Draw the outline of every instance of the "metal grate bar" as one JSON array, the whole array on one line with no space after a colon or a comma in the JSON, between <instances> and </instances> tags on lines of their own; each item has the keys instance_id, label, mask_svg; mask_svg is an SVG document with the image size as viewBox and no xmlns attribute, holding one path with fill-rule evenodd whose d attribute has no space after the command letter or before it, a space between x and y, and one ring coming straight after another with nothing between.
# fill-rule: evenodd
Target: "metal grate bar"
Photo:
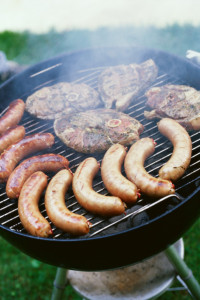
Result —
<instances>
[{"instance_id":1,"label":"metal grate bar","mask_svg":"<svg viewBox=\"0 0 200 300\"><path fill-rule=\"evenodd\" d=\"M179 200L180 200L180 196L176 194L172 195L169 195L160 199L159 200L152 203L144 206L136 211L132 212L133 213L128 214L122 218L120 219L120 223L121 222L127 219L132 216L135 216L141 213L146 211L151 208L158 205L159 204L170 198L175 197ZM118 219L117 221L113 222L113 223L106 226L105 227L98 230L90 235L91 237L96 235L105 230L119 223ZM97 225L98 224L94 224L93 226Z\"/></svg>"},{"instance_id":2,"label":"metal grate bar","mask_svg":"<svg viewBox=\"0 0 200 300\"><path fill-rule=\"evenodd\" d=\"M199 165L200 161L198 149L200 148L200 132L191 133L191 137L193 142L193 154L190 166L187 172L176 185L176 194L170 195L156 200L152 203L146 203L146 199L140 199L137 203L142 207L134 211L130 212L125 215L117 217L114 222L108 224L108 222L103 218L92 215L84 210L77 202L73 194L66 199L67 208L71 211L86 216L89 221L92 221L91 233L87 234L89 238L100 234L109 228L113 227L129 218L156 207L163 203L175 198L179 201L183 200L185 198L181 194L183 187L189 186L199 179L198 175L200 171ZM146 162L145 167L154 177L158 176L157 171L164 162L169 158L172 153L173 148L166 139L162 137L158 131L157 126L155 121L146 120L143 113L145 109L145 105L146 99L143 93L137 98L137 103L133 103L127 110L127 114L139 120L144 125L145 129L143 135L153 138L157 143L155 153ZM0 220L1 224L19 232L27 233L26 232L19 219L18 211L16 202L10 200L5 193L5 186L0 187L0 188ZM54 135L53 121L44 122L43 120L39 120L26 113L21 122L24 127L25 125L26 134L30 134L38 132L52 132ZM70 167L74 172L82 159L85 158L85 154L78 153L68 148L55 136L55 143L53 146L53 152L65 156L69 161ZM97 89L98 76L105 67L98 67L77 71L76 78L72 83L85 83ZM185 84L178 78L173 78L166 74L161 74L155 81L152 86L158 86L166 84ZM99 193L106 195L108 195L107 191L104 187L101 177L97 175L93 188ZM56 227L52 227L55 234L54 238L71 238L65 236L64 232L57 232ZM41 213L48 219L44 206L44 201L41 201L40 206L39 205ZM53 79L34 88L33 91L48 84L55 84ZM43 70L43 71L30 75L34 77L49 70ZM100 154L97 159L100 163L102 159L102 155ZM8 107L0 114L0 116L4 114ZM55 65L54 68L59 67L59 65ZM102 228L98 228L101 224ZM163 159L164 152L165 154Z\"/></svg>"}]
</instances>

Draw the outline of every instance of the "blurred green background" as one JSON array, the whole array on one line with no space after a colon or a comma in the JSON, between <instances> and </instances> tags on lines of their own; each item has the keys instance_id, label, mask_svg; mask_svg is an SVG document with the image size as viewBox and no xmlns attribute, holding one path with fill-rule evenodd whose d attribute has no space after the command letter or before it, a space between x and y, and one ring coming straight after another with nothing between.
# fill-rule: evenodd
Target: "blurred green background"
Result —
<instances>
[{"instance_id":1,"label":"blurred green background","mask_svg":"<svg viewBox=\"0 0 200 300\"><path fill-rule=\"evenodd\" d=\"M34 34L27 31L19 33L17 32L5 31L0 33L0 50L6 54L8 60L12 60L22 65L27 66L63 53L86 48L112 45L139 46L164 50L184 57L188 48L200 52L200 27L189 25L182 26L175 24L163 28L149 27L121 27L113 29L102 28L95 30L75 30L59 32L52 30L44 34ZM0 237L0 299L4 300L15 299L24 300L28 299L33 300L46 300L51 298L53 283L56 272L56 267L47 265L27 256L16 249ZM199 219L183 237L185 245L185 261L192 270L196 278L200 283L200 245L199 241L200 223ZM178 292L167 292L160 297L161 300L187 300L192 299L186 291L180 291ZM82 299L74 293L71 287L66 287L64 294L64 299Z\"/></svg>"},{"instance_id":2,"label":"blurred green background","mask_svg":"<svg viewBox=\"0 0 200 300\"><path fill-rule=\"evenodd\" d=\"M13 59L20 64L32 64L37 62L68 51L72 51L91 47L112 46L117 46L121 45L126 46L138 46L154 48L165 50L181 56L185 56L187 49L197 50L196 51L200 50L200 27L195 27L189 24L182 26L176 24L162 28L159 28L151 26L145 27L128 27L128 26L116 28L102 28L95 30L75 30L59 32L52 30L44 34L36 34L28 32L16 33L18 32L5 31L0 34L0 50L5 52L9 60Z\"/></svg>"}]
</instances>

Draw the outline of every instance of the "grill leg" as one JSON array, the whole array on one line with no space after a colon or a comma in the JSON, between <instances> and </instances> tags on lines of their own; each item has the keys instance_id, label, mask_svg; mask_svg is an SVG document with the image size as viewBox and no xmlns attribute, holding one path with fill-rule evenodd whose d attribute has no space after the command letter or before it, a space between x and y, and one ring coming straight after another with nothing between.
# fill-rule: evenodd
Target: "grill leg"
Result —
<instances>
[{"instance_id":1,"label":"grill leg","mask_svg":"<svg viewBox=\"0 0 200 300\"><path fill-rule=\"evenodd\" d=\"M188 289L188 290L193 298L197 300L200 300L200 286L199 284L193 275L192 271L188 268L183 259L180 257L175 248L173 245L170 245L165 251L166 254L168 258L183 281Z\"/></svg>"},{"instance_id":2,"label":"grill leg","mask_svg":"<svg viewBox=\"0 0 200 300\"><path fill-rule=\"evenodd\" d=\"M65 288L67 284L67 279L66 281L67 275L66 277L67 271L67 270L63 268L57 268L56 276L55 278L53 290L51 300L61 300L62 298L63 293Z\"/></svg>"}]
</instances>

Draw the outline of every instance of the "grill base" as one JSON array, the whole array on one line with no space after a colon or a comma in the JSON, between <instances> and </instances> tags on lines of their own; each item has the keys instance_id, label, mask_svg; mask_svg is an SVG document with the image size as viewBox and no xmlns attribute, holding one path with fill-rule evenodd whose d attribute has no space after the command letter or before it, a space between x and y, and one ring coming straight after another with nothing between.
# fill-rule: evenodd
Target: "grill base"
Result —
<instances>
[{"instance_id":1,"label":"grill base","mask_svg":"<svg viewBox=\"0 0 200 300\"><path fill-rule=\"evenodd\" d=\"M94 300L98 300L105 299L109 300L124 299L122 300L131 299L139 300L144 299L151 299L164 293L170 286L175 278L176 274L175 270L167 258L164 252L163 252L145 261L132 266L112 271L98 272L90 272L68 271L67 277L69 282L78 294L87 299ZM184 255L184 246L182 238L174 246L181 258L183 259Z\"/></svg>"}]
</instances>

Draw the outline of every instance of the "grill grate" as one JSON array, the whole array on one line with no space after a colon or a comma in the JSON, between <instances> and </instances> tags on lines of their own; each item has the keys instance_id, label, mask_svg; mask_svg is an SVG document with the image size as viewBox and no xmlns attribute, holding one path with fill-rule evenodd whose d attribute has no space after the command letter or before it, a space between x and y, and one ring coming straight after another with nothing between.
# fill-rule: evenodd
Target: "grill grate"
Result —
<instances>
[{"instance_id":1,"label":"grill grate","mask_svg":"<svg viewBox=\"0 0 200 300\"><path fill-rule=\"evenodd\" d=\"M93 224L89 234L87 236L88 238L114 232L117 228L118 231L127 229L127 222L132 218L142 213L146 213L150 219L160 214L170 205L176 205L187 196L190 190L200 184L200 132L193 132L191 136L193 148L193 154L190 165L184 176L176 183L176 194L172 195L156 200L149 199L145 197L140 199L137 204L127 209L126 214L114 218L106 219L92 215L79 206L71 190L67 191L66 200L67 207L73 212L84 215ZM138 102L130 106L126 112L130 116L135 118L143 124L145 129L141 137L149 136L157 142L156 151L145 163L145 167L148 172L157 178L158 171L165 161L167 161L171 155L173 149L171 143L158 132L156 122L145 119L143 114L145 107L145 97L142 93L138 98ZM27 234L20 221L18 214L17 201L9 199L5 192L5 184L0 184L0 224L15 231ZM65 156L69 160L71 170L74 172L81 161L89 155L76 152L68 148L55 136L55 143L49 151ZM26 135L33 134L39 132L50 132L54 134L53 125L52 121L45 121L33 118L26 111L20 124L26 127ZM75 75L76 80L72 81L76 83L85 83L96 89L98 76L103 69L102 67L77 71ZM44 203L44 199L41 199L39 206L41 212L48 220L51 224L54 234L53 239L69 239L73 238L68 234L61 231L53 225L46 214ZM184 84L180 79L164 74L160 74L152 86L159 86L165 84ZM108 193L104 186L99 173L94 180L94 190L105 195ZM51 85L58 81L64 81L65 77L60 77L56 80L51 80L29 91L29 94L40 88L47 85ZM103 154L94 154L98 161L101 162ZM34 77L49 70L47 69L37 73L33 74L29 77ZM22 95L22 97L25 100L28 94ZM3 115L6 109L0 114Z\"/></svg>"}]
</instances>

